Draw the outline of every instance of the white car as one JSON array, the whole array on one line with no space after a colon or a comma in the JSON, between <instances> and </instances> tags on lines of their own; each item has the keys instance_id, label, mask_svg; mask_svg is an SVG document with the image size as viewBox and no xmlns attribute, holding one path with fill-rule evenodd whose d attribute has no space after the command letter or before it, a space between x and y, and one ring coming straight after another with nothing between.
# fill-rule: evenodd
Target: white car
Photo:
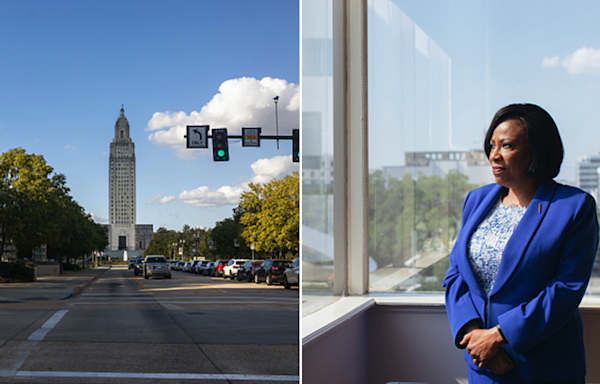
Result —
<instances>
[{"instance_id":1,"label":"white car","mask_svg":"<svg viewBox=\"0 0 600 384\"><path fill-rule=\"evenodd\" d=\"M228 264L223 267L223 278L227 278L228 277L233 280L233 279L237 277L238 270L243 266L246 261L249 261L246 259L232 259L230 260L229 260Z\"/></svg>"}]
</instances>

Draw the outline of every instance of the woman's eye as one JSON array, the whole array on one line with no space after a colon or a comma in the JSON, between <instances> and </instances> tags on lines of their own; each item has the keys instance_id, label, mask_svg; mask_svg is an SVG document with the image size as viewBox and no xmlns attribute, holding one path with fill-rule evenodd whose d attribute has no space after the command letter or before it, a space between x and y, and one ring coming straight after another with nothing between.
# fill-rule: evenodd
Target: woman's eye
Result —
<instances>
[{"instance_id":1,"label":"woman's eye","mask_svg":"<svg viewBox=\"0 0 600 384\"><path fill-rule=\"evenodd\" d=\"M512 148L512 145L508 143L504 143L503 146L505 148Z\"/></svg>"}]
</instances>

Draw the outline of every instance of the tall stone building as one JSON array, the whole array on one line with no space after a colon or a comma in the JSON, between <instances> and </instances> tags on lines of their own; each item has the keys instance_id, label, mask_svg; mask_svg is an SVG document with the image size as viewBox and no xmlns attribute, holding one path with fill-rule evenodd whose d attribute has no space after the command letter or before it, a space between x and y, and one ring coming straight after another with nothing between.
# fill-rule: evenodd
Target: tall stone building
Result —
<instances>
[{"instance_id":1,"label":"tall stone building","mask_svg":"<svg viewBox=\"0 0 600 384\"><path fill-rule=\"evenodd\" d=\"M107 251L128 251L130 256L141 254L148 244L153 234L153 225L136 225L136 174L135 147L130 135L130 125L124 114L124 109L122 107L114 128L114 137L110 145L109 168L109 247ZM113 257L120 255L113 253Z\"/></svg>"}]
</instances>

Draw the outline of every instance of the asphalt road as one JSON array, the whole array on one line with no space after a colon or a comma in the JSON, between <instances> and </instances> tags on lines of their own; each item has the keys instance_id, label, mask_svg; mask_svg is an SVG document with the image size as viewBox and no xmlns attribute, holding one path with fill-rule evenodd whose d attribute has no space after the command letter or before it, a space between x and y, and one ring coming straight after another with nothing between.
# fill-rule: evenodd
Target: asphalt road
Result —
<instances>
[{"instance_id":1,"label":"asphalt road","mask_svg":"<svg viewBox=\"0 0 600 384\"><path fill-rule=\"evenodd\" d=\"M280 383L299 382L299 300L298 289L287 290L280 286L240 282L176 272L171 280L159 278L146 280L123 267L113 267L78 295L70 300L1 304L0 309L0 383L186 383Z\"/></svg>"}]
</instances>

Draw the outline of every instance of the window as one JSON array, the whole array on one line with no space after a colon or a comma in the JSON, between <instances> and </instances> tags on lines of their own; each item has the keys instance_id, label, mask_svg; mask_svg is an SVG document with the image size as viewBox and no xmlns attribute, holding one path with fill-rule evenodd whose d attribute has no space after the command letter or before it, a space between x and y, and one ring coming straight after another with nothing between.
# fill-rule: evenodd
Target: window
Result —
<instances>
[{"instance_id":1,"label":"window","mask_svg":"<svg viewBox=\"0 0 600 384\"><path fill-rule=\"evenodd\" d=\"M598 102L599 95L591 90L600 80L594 56L600 47L585 48L584 38L597 29L588 12L600 10L600 4L589 0L578 3L546 2L487 1L475 4L441 0L425 2L401 0L368 0L369 204L369 254L373 267L369 277L369 291L401 293L420 292L442 292L441 281L447 267L447 259L459 229L463 201L468 190L493 181L487 162L466 162L467 152L482 155L484 134L496 110L514 102L532 102L545 108L556 120L565 146L566 156L557 181L578 186L575 171L578 156L598 153L595 143L597 119L591 114ZM431 153L427 167L418 163L406 164L409 156L423 151ZM597 268L588 291L600 293L600 272ZM597 178L588 192L598 194ZM554 20L561 20L562 28L556 28ZM515 15L514 9L518 4L520 11ZM465 162L448 162L454 158ZM527 14L537 14L532 20Z\"/></svg>"},{"instance_id":2,"label":"window","mask_svg":"<svg viewBox=\"0 0 600 384\"><path fill-rule=\"evenodd\" d=\"M557 123L567 152L557 182L579 186L598 199L600 178L595 168L585 173L586 161L577 157L597 155L597 110L600 47L588 41L599 29L592 15L600 13L600 3L590 0L578 2L504 1L462 2L458 1L366 0L366 17L358 21L346 11L361 2L304 0L302 4L303 20L302 126L303 148L303 176L302 205L302 258L303 316L347 293L357 280L367 280L367 293L413 294L418 293L442 294L441 281L447 268L448 256L460 228L463 200L469 190L494 181L483 148L484 134L496 110L511 103L532 102L548 110ZM347 128L358 121L353 106L344 105L358 93L347 91L357 79L365 83L365 140ZM368 249L343 249L360 234L345 227L364 223ZM347 71L357 64L350 61L357 50L366 54L366 78ZM587 294L600 294L600 263L596 265ZM366 259L367 268L357 273L351 272L354 257ZM357 197L355 179L366 179L368 194ZM361 29L361 22L366 23L366 40L356 41L352 34ZM368 217L347 213L365 205ZM363 169L352 164L365 156ZM339 57L351 59L338 66Z\"/></svg>"},{"instance_id":3,"label":"window","mask_svg":"<svg viewBox=\"0 0 600 384\"><path fill-rule=\"evenodd\" d=\"M334 144L333 124L334 120L333 99L333 31L332 18L333 6L331 0L303 0L302 5L303 18L302 55L303 72L302 77L302 159L303 169L310 172L311 178L303 178L302 207L302 282L304 303L302 309L305 315L325 305L333 300L334 261L334 202L333 179L330 174L327 164L332 164Z\"/></svg>"}]
</instances>

